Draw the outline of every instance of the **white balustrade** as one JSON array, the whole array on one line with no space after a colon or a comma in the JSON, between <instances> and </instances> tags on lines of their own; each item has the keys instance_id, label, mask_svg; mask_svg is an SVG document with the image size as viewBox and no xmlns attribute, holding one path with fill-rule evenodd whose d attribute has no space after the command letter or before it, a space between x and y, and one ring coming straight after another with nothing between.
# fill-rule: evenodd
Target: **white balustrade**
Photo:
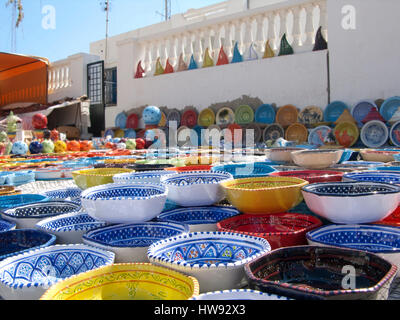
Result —
<instances>
[{"instance_id":1,"label":"white balustrade","mask_svg":"<svg viewBox=\"0 0 400 320\"><path fill-rule=\"evenodd\" d=\"M70 65L68 64L63 64L59 65L51 65L48 71L48 89L50 93L60 89L67 88L72 86L72 81L70 73Z\"/></svg>"}]
</instances>

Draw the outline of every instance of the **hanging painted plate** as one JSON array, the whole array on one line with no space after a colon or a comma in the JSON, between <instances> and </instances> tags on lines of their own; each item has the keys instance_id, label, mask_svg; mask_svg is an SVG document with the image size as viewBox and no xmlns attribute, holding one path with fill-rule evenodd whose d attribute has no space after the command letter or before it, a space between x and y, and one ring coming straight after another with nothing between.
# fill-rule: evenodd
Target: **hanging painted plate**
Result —
<instances>
[{"instance_id":1,"label":"hanging painted plate","mask_svg":"<svg viewBox=\"0 0 400 320\"><path fill-rule=\"evenodd\" d=\"M215 124L215 114L213 110L209 108L208 108L201 111L198 118L198 124L201 126L207 127L212 125Z\"/></svg>"},{"instance_id":2,"label":"hanging painted plate","mask_svg":"<svg viewBox=\"0 0 400 320\"><path fill-rule=\"evenodd\" d=\"M316 106L309 106L302 110L299 115L298 119L300 123L305 125L306 126L311 126L315 124L320 123L323 121L323 113L322 109Z\"/></svg>"},{"instance_id":3,"label":"hanging painted plate","mask_svg":"<svg viewBox=\"0 0 400 320\"><path fill-rule=\"evenodd\" d=\"M352 122L341 122L335 127L334 131L335 137L338 144L346 148L348 148L354 145L357 141L359 137L359 130L356 124Z\"/></svg>"},{"instance_id":4,"label":"hanging painted plate","mask_svg":"<svg viewBox=\"0 0 400 320\"><path fill-rule=\"evenodd\" d=\"M400 106L400 97L395 96L397 97L392 97L386 100L385 101L382 105L380 109L380 112L384 119L387 121L391 120L395 113L396 113Z\"/></svg>"},{"instance_id":5,"label":"hanging painted plate","mask_svg":"<svg viewBox=\"0 0 400 320\"><path fill-rule=\"evenodd\" d=\"M342 114L346 109L349 110L348 106L343 102L339 101L334 101L327 106L324 112L324 121L329 122L335 122Z\"/></svg>"},{"instance_id":6,"label":"hanging painted plate","mask_svg":"<svg viewBox=\"0 0 400 320\"><path fill-rule=\"evenodd\" d=\"M272 105L268 104L263 104L257 108L255 115L255 122L258 123L271 124L275 122L276 113L275 110Z\"/></svg>"},{"instance_id":7,"label":"hanging painted plate","mask_svg":"<svg viewBox=\"0 0 400 320\"><path fill-rule=\"evenodd\" d=\"M330 127L326 126L319 126L311 131L308 138L308 143L311 145L318 147L323 146L325 143L326 138L328 137L332 130Z\"/></svg>"},{"instance_id":8,"label":"hanging painted plate","mask_svg":"<svg viewBox=\"0 0 400 320\"><path fill-rule=\"evenodd\" d=\"M192 109L191 109L184 111L184 112L181 119L181 124L182 126L186 126L190 128L192 128L196 126L198 121L198 115L196 111Z\"/></svg>"},{"instance_id":9,"label":"hanging painted plate","mask_svg":"<svg viewBox=\"0 0 400 320\"><path fill-rule=\"evenodd\" d=\"M160 127L165 127L167 123L167 118L164 112L161 112L161 119L158 125Z\"/></svg>"},{"instance_id":10,"label":"hanging painted plate","mask_svg":"<svg viewBox=\"0 0 400 320\"><path fill-rule=\"evenodd\" d=\"M262 137L262 131L259 125L255 123L251 123L253 124L249 124L244 127L245 130L243 132L243 142L246 143L247 139L247 134L254 139L253 142L256 143L260 141ZM253 131L253 132L251 131L252 129Z\"/></svg>"},{"instance_id":11,"label":"hanging painted plate","mask_svg":"<svg viewBox=\"0 0 400 320\"><path fill-rule=\"evenodd\" d=\"M291 124L299 122L298 121L298 111L296 107L292 105L287 105L278 109L278 111L276 117L276 122L282 126L284 128L288 128Z\"/></svg>"},{"instance_id":12,"label":"hanging painted plate","mask_svg":"<svg viewBox=\"0 0 400 320\"><path fill-rule=\"evenodd\" d=\"M390 134L390 139L393 144L398 147L400 147L400 121L398 122L397 122L391 127Z\"/></svg>"},{"instance_id":13,"label":"hanging painted plate","mask_svg":"<svg viewBox=\"0 0 400 320\"><path fill-rule=\"evenodd\" d=\"M123 130L125 131L124 137L130 139L136 139L136 131L132 129Z\"/></svg>"},{"instance_id":14,"label":"hanging painted plate","mask_svg":"<svg viewBox=\"0 0 400 320\"><path fill-rule=\"evenodd\" d=\"M168 112L167 121L167 125L170 126L169 122L177 122L177 127L179 127L181 122L181 115L179 111L175 109L173 109Z\"/></svg>"},{"instance_id":15,"label":"hanging painted plate","mask_svg":"<svg viewBox=\"0 0 400 320\"><path fill-rule=\"evenodd\" d=\"M120 128L125 130L127 122L127 117L126 113L122 112L117 115L115 119L115 126Z\"/></svg>"},{"instance_id":16,"label":"hanging painted plate","mask_svg":"<svg viewBox=\"0 0 400 320\"><path fill-rule=\"evenodd\" d=\"M266 127L263 133L263 137L264 141L268 141L270 140L274 141L280 138L283 138L284 136L284 131L283 127L279 124L275 124L272 124Z\"/></svg>"},{"instance_id":17,"label":"hanging painted plate","mask_svg":"<svg viewBox=\"0 0 400 320\"><path fill-rule=\"evenodd\" d=\"M353 118L357 121L358 126L361 127L363 126L363 121L374 108L377 112L378 111L378 107L376 105L373 101L366 100L362 101L361 101L355 105L352 109L352 114Z\"/></svg>"},{"instance_id":18,"label":"hanging painted plate","mask_svg":"<svg viewBox=\"0 0 400 320\"><path fill-rule=\"evenodd\" d=\"M126 128L131 129L137 129L139 125L139 118L137 114L130 114L127 118L126 124Z\"/></svg>"},{"instance_id":19,"label":"hanging painted plate","mask_svg":"<svg viewBox=\"0 0 400 320\"><path fill-rule=\"evenodd\" d=\"M223 107L217 112L216 119L216 124L219 125L226 125L233 124L235 121L235 114L231 108L227 107Z\"/></svg>"},{"instance_id":20,"label":"hanging painted plate","mask_svg":"<svg viewBox=\"0 0 400 320\"><path fill-rule=\"evenodd\" d=\"M286 129L285 138L286 140L291 141L295 141L298 143L304 143L308 141L308 131L306 127L302 124L298 123L296 123L291 125Z\"/></svg>"},{"instance_id":21,"label":"hanging painted plate","mask_svg":"<svg viewBox=\"0 0 400 320\"><path fill-rule=\"evenodd\" d=\"M246 105L243 105L239 106L235 113L235 122L238 124L243 125L251 123L254 121L254 112L252 108L250 106Z\"/></svg>"},{"instance_id":22,"label":"hanging painted plate","mask_svg":"<svg viewBox=\"0 0 400 320\"><path fill-rule=\"evenodd\" d=\"M362 127L361 134L361 139L364 145L369 148L379 148L386 144L389 137L389 131L387 126L383 122L376 120L369 122Z\"/></svg>"}]
</instances>

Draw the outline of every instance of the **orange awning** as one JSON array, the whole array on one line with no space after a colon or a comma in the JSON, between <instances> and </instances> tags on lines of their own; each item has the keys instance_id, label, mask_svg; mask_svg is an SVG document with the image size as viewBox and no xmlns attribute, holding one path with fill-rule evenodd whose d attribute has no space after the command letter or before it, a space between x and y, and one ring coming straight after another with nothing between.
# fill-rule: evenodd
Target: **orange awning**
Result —
<instances>
[{"instance_id":1,"label":"orange awning","mask_svg":"<svg viewBox=\"0 0 400 320\"><path fill-rule=\"evenodd\" d=\"M7 105L15 103L32 103L47 104L48 82L48 73L47 69L49 63L47 59L43 58L4 53L0 52L0 108Z\"/></svg>"}]
</instances>

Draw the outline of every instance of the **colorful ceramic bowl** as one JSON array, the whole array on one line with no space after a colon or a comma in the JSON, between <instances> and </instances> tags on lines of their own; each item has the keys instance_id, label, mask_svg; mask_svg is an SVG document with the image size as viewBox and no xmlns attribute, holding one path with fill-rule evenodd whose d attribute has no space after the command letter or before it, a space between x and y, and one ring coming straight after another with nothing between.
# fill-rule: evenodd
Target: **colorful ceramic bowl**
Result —
<instances>
[{"instance_id":1,"label":"colorful ceramic bowl","mask_svg":"<svg viewBox=\"0 0 400 320\"><path fill-rule=\"evenodd\" d=\"M386 121L390 121L399 108L400 106L400 97L392 97L388 99L381 105L380 112L382 116Z\"/></svg>"},{"instance_id":2,"label":"colorful ceramic bowl","mask_svg":"<svg viewBox=\"0 0 400 320\"><path fill-rule=\"evenodd\" d=\"M387 162L391 162L395 161L395 160L394 156L400 153L399 151L395 151L377 150L366 149L364 150L360 150L360 153L363 159L363 160L368 161L382 162L386 163Z\"/></svg>"},{"instance_id":3,"label":"colorful ceramic bowl","mask_svg":"<svg viewBox=\"0 0 400 320\"><path fill-rule=\"evenodd\" d=\"M166 203L168 190L165 186L159 184L139 183L134 183L130 184L108 184L88 189L83 192L81 197L83 206L92 218L114 224L129 223L140 223L149 221L159 215L162 211Z\"/></svg>"},{"instance_id":4,"label":"colorful ceramic bowl","mask_svg":"<svg viewBox=\"0 0 400 320\"><path fill-rule=\"evenodd\" d=\"M346 121L347 122L341 122L334 127L334 132L337 143L343 147L348 148L356 144L360 134L359 130L356 124L355 123Z\"/></svg>"},{"instance_id":5,"label":"colorful ceramic bowl","mask_svg":"<svg viewBox=\"0 0 400 320\"><path fill-rule=\"evenodd\" d=\"M44 192L43 195L47 197L51 200L62 200L75 202L79 204L81 202L80 198L82 191L81 189L77 188L69 188L65 189L60 189Z\"/></svg>"},{"instance_id":6,"label":"colorful ceramic bowl","mask_svg":"<svg viewBox=\"0 0 400 320\"><path fill-rule=\"evenodd\" d=\"M279 249L265 255L246 265L245 269L251 288L256 290L285 296L296 299L362 300L384 300L388 298L390 286L397 271L397 267L372 253L349 249L307 246L299 246ZM352 290L343 288L343 281L348 271L344 275L343 270L355 270L355 286Z\"/></svg>"},{"instance_id":7,"label":"colorful ceramic bowl","mask_svg":"<svg viewBox=\"0 0 400 320\"><path fill-rule=\"evenodd\" d=\"M35 226L40 220L51 217L67 213L79 211L81 208L81 206L75 203L68 201L50 201L46 202L42 202L29 204L11 208L3 211L1 216L5 219L16 223L18 229L27 228L35 228Z\"/></svg>"},{"instance_id":8,"label":"colorful ceramic bowl","mask_svg":"<svg viewBox=\"0 0 400 320\"><path fill-rule=\"evenodd\" d=\"M298 122L298 111L296 107L292 105L287 105L280 108L279 107L276 117L276 122L282 126L284 128L286 128L293 124Z\"/></svg>"},{"instance_id":9,"label":"colorful ceramic bowl","mask_svg":"<svg viewBox=\"0 0 400 320\"><path fill-rule=\"evenodd\" d=\"M301 199L301 187L308 185L307 181L301 179L288 177L261 177L259 178L250 178L228 181L221 184L227 195L229 202L240 211L247 214L269 214L285 212L289 210L299 203L299 199Z\"/></svg>"},{"instance_id":10,"label":"colorful ceramic bowl","mask_svg":"<svg viewBox=\"0 0 400 320\"><path fill-rule=\"evenodd\" d=\"M220 290L238 289L240 283L244 276L243 266L260 256L270 251L270 244L264 239L238 234L231 233L209 232L203 232L199 233L192 233L176 237L165 239L151 245L148 251L148 256L151 263L169 268L186 274L195 277L199 281L201 292L206 292Z\"/></svg>"},{"instance_id":11,"label":"colorful ceramic bowl","mask_svg":"<svg viewBox=\"0 0 400 320\"><path fill-rule=\"evenodd\" d=\"M16 230L12 230L0 232L0 260L3 260L9 257L26 252L31 250L49 246L53 245L56 241L56 237L42 231L31 229L20 229Z\"/></svg>"},{"instance_id":12,"label":"colorful ceramic bowl","mask_svg":"<svg viewBox=\"0 0 400 320\"><path fill-rule=\"evenodd\" d=\"M217 231L217 223L223 220L241 214L238 210L232 207L226 206L209 206L207 207L179 208L172 210L163 212L158 218L159 220L163 221L179 223L189 225L189 232L196 232Z\"/></svg>"},{"instance_id":13,"label":"colorful ceramic bowl","mask_svg":"<svg viewBox=\"0 0 400 320\"><path fill-rule=\"evenodd\" d=\"M393 184L400 184L400 172L398 173L387 172L373 171L366 171L364 172L360 172L346 173L343 177L343 181L346 182L356 181L359 182L379 182Z\"/></svg>"},{"instance_id":14,"label":"colorful ceramic bowl","mask_svg":"<svg viewBox=\"0 0 400 320\"><path fill-rule=\"evenodd\" d=\"M286 129L285 138L286 140L290 141L294 141L298 143L306 143L308 140L308 131L306 127L302 124L298 123L295 123L291 125Z\"/></svg>"},{"instance_id":15,"label":"colorful ceramic bowl","mask_svg":"<svg viewBox=\"0 0 400 320\"><path fill-rule=\"evenodd\" d=\"M210 171L212 167L211 165L188 165L190 166L180 167L174 167L163 169L167 171L177 172L180 173L178 172L184 173L182 172L200 171Z\"/></svg>"},{"instance_id":16,"label":"colorful ceramic bowl","mask_svg":"<svg viewBox=\"0 0 400 320\"><path fill-rule=\"evenodd\" d=\"M331 103L325 108L324 115L324 121L329 122L334 122L338 120L338 119L342 114L345 110L349 110L349 107L343 102L339 101L335 101Z\"/></svg>"},{"instance_id":17,"label":"colorful ceramic bowl","mask_svg":"<svg viewBox=\"0 0 400 320\"><path fill-rule=\"evenodd\" d=\"M126 184L131 183L154 183L158 184L161 183L161 177L168 176L169 176L175 173L174 172L168 171L162 170L164 171L160 171L138 172L126 173L115 175L113 178L114 183Z\"/></svg>"},{"instance_id":18,"label":"colorful ceramic bowl","mask_svg":"<svg viewBox=\"0 0 400 320\"><path fill-rule=\"evenodd\" d=\"M264 129L263 134L263 140L266 141L274 141L280 138L283 138L284 136L284 129L280 124L276 123L269 125Z\"/></svg>"},{"instance_id":19,"label":"colorful ceramic bowl","mask_svg":"<svg viewBox=\"0 0 400 320\"><path fill-rule=\"evenodd\" d=\"M301 170L296 171L290 171L274 172L270 174L270 176L283 177L296 177L307 181L311 184L313 183L334 182L338 182L342 181L343 172L332 171L310 170L305 171Z\"/></svg>"},{"instance_id":20,"label":"colorful ceramic bowl","mask_svg":"<svg viewBox=\"0 0 400 320\"><path fill-rule=\"evenodd\" d=\"M219 231L224 232L230 232L239 233L266 239L270 244L272 250L282 247L298 246L307 244L306 233L321 226L322 222L317 218L312 216L294 213L279 213L281 214L263 215L256 216L252 215L242 215L233 217L219 222L217 226Z\"/></svg>"},{"instance_id":21,"label":"colorful ceramic bowl","mask_svg":"<svg viewBox=\"0 0 400 320\"><path fill-rule=\"evenodd\" d=\"M187 225L167 222L149 222L147 223L124 225L117 225L105 227L90 231L83 236L84 243L90 245L106 250L111 251L115 253L115 263L144 262L148 262L147 253L148 247L152 244L160 240L188 233L190 228Z\"/></svg>"},{"instance_id":22,"label":"colorful ceramic bowl","mask_svg":"<svg viewBox=\"0 0 400 320\"><path fill-rule=\"evenodd\" d=\"M94 169L84 170L72 172L72 175L75 182L82 190L93 187L113 182L113 176L117 174L133 172L134 171L130 169L116 168L100 168Z\"/></svg>"},{"instance_id":23,"label":"colorful ceramic bowl","mask_svg":"<svg viewBox=\"0 0 400 320\"><path fill-rule=\"evenodd\" d=\"M281 301L288 300L292 300L285 297L272 294L265 293L258 291L247 289L238 289L234 290L229 290L210 292L198 295L189 300L206 300L210 301L215 300L222 300L226 301L237 300L283 300Z\"/></svg>"},{"instance_id":24,"label":"colorful ceramic bowl","mask_svg":"<svg viewBox=\"0 0 400 320\"><path fill-rule=\"evenodd\" d=\"M309 126L317 124L323 122L323 112L321 108L314 106L309 106L304 109L299 113L299 117L298 118L299 122L307 126Z\"/></svg>"},{"instance_id":25,"label":"colorful ceramic bowl","mask_svg":"<svg viewBox=\"0 0 400 320\"><path fill-rule=\"evenodd\" d=\"M105 222L96 220L91 217L85 212L71 212L73 213L64 214L54 217L46 219L41 220L36 224L36 228L53 235L57 236L57 243L62 244L77 244L82 243L82 236L87 232L94 229L106 226Z\"/></svg>"},{"instance_id":26,"label":"colorful ceramic bowl","mask_svg":"<svg viewBox=\"0 0 400 320\"><path fill-rule=\"evenodd\" d=\"M385 123L375 120L367 123L362 127L361 134L361 140L366 147L371 148L379 148L386 144L389 137L389 130Z\"/></svg>"},{"instance_id":27,"label":"colorful ceramic bowl","mask_svg":"<svg viewBox=\"0 0 400 320\"><path fill-rule=\"evenodd\" d=\"M210 126L215 124L215 114L213 110L209 108L208 108L201 111L198 118L198 125L206 127Z\"/></svg>"},{"instance_id":28,"label":"colorful ceramic bowl","mask_svg":"<svg viewBox=\"0 0 400 320\"><path fill-rule=\"evenodd\" d=\"M240 105L235 112L235 123L239 124L240 125L245 125L253 122L254 120L254 112L252 108L250 106L246 105Z\"/></svg>"},{"instance_id":29,"label":"colorful ceramic bowl","mask_svg":"<svg viewBox=\"0 0 400 320\"><path fill-rule=\"evenodd\" d=\"M258 162L254 163L250 162L249 163L229 164L221 165L217 165L212 167L211 171L215 172L216 171L221 171L230 173L236 179L255 177L260 177L267 176L276 170L267 164L269 163Z\"/></svg>"},{"instance_id":30,"label":"colorful ceramic bowl","mask_svg":"<svg viewBox=\"0 0 400 320\"><path fill-rule=\"evenodd\" d=\"M333 129L327 126L319 126L315 128L309 133L308 140L309 144L314 146L319 147L323 146L325 143L325 141Z\"/></svg>"},{"instance_id":31,"label":"colorful ceramic bowl","mask_svg":"<svg viewBox=\"0 0 400 320\"><path fill-rule=\"evenodd\" d=\"M343 153L343 150L304 150L300 151L297 151L290 153L294 163L299 166L304 168L315 169L323 169L328 168L335 164L339 163Z\"/></svg>"},{"instance_id":32,"label":"colorful ceramic bowl","mask_svg":"<svg viewBox=\"0 0 400 320\"><path fill-rule=\"evenodd\" d=\"M400 147L400 121L392 125L391 129L390 130L390 140L396 147Z\"/></svg>"},{"instance_id":33,"label":"colorful ceramic bowl","mask_svg":"<svg viewBox=\"0 0 400 320\"><path fill-rule=\"evenodd\" d=\"M103 267L74 276L57 284L52 287L42 296L41 300L159 300L186 300L199 294L199 285L196 279L165 268L143 263L134 263L132 264L115 264Z\"/></svg>"},{"instance_id":34,"label":"colorful ceramic bowl","mask_svg":"<svg viewBox=\"0 0 400 320\"><path fill-rule=\"evenodd\" d=\"M216 115L216 124L219 125L226 125L233 124L235 121L235 114L231 108L227 107L222 107L224 108L219 109Z\"/></svg>"},{"instance_id":35,"label":"colorful ceramic bowl","mask_svg":"<svg viewBox=\"0 0 400 320\"><path fill-rule=\"evenodd\" d=\"M353 117L357 122L359 127L362 127L363 123L362 121L367 117L370 112L374 109L378 112L378 108L374 101L364 100L358 103L352 108L352 112L351 112Z\"/></svg>"},{"instance_id":36,"label":"colorful ceramic bowl","mask_svg":"<svg viewBox=\"0 0 400 320\"><path fill-rule=\"evenodd\" d=\"M302 191L305 202L311 211L320 216L334 223L343 224L349 224L370 223L383 220L395 211L399 203L400 197L400 186L374 182L333 182L329 183L313 184L303 187Z\"/></svg>"},{"instance_id":37,"label":"colorful ceramic bowl","mask_svg":"<svg viewBox=\"0 0 400 320\"><path fill-rule=\"evenodd\" d=\"M263 104L257 108L255 115L255 121L256 123L273 124L275 121L276 114L275 110L273 106L269 104Z\"/></svg>"},{"instance_id":38,"label":"colorful ceramic bowl","mask_svg":"<svg viewBox=\"0 0 400 320\"><path fill-rule=\"evenodd\" d=\"M40 298L49 287L58 282L74 275L106 265L112 264L114 260L114 254L100 249L83 245L56 245L26 252L6 259L0 262L0 294L3 299L10 300L36 300Z\"/></svg>"},{"instance_id":39,"label":"colorful ceramic bowl","mask_svg":"<svg viewBox=\"0 0 400 320\"><path fill-rule=\"evenodd\" d=\"M225 195L221 186L224 181L228 181L234 179L231 174L224 172L219 172L193 171L195 172L180 173L161 178L163 185L168 188L168 199L179 205L184 207L201 206L207 206L215 204L224 199Z\"/></svg>"}]
</instances>

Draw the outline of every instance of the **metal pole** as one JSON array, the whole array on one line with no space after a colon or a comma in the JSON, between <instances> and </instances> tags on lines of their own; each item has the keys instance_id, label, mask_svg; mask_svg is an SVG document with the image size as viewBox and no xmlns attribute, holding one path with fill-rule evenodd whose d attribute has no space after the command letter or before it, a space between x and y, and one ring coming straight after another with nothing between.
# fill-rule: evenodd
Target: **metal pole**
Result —
<instances>
[{"instance_id":1,"label":"metal pole","mask_svg":"<svg viewBox=\"0 0 400 320\"><path fill-rule=\"evenodd\" d=\"M106 0L106 35L105 52L105 62L107 62L108 46L108 32L109 16L109 0Z\"/></svg>"}]
</instances>

